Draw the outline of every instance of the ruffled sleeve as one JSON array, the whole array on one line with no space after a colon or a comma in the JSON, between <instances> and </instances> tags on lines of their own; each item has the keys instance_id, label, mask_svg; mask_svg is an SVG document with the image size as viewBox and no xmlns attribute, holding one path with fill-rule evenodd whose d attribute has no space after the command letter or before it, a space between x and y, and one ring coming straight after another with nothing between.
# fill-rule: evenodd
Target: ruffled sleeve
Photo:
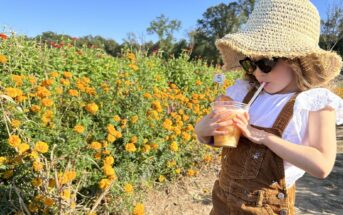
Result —
<instances>
[{"instance_id":1,"label":"ruffled sleeve","mask_svg":"<svg viewBox=\"0 0 343 215\"><path fill-rule=\"evenodd\" d=\"M249 82L245 80L241 80L239 79L235 81L234 85L231 86L226 89L226 96L228 96L234 100L235 101L242 102L247 93L250 88Z\"/></svg>"},{"instance_id":2,"label":"ruffled sleeve","mask_svg":"<svg viewBox=\"0 0 343 215\"><path fill-rule=\"evenodd\" d=\"M343 99L338 96L327 89L323 88L314 88L316 89L311 89L303 92L298 95L295 102L294 107L294 113L299 113L303 111L317 111L329 106L335 110L336 112L336 124L338 125L343 124Z\"/></svg>"}]
</instances>

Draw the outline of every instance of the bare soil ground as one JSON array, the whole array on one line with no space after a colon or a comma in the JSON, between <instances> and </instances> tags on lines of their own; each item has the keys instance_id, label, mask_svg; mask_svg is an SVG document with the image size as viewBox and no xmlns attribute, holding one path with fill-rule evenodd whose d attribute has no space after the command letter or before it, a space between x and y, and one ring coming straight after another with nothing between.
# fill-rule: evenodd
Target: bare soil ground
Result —
<instances>
[{"instance_id":1,"label":"bare soil ground","mask_svg":"<svg viewBox=\"0 0 343 215\"><path fill-rule=\"evenodd\" d=\"M154 190L147 193L146 199L144 203L146 214L153 215L204 215L209 214L212 207L211 191L213 184L217 177L220 169L219 160L214 160L211 164L202 168L197 176L189 178L183 178L167 186L158 187ZM297 214L343 214L343 130L343 125L337 129L337 139L338 141L336 162L332 173L324 180L317 179L307 174L297 181L296 204L296 208Z\"/></svg>"}]
</instances>

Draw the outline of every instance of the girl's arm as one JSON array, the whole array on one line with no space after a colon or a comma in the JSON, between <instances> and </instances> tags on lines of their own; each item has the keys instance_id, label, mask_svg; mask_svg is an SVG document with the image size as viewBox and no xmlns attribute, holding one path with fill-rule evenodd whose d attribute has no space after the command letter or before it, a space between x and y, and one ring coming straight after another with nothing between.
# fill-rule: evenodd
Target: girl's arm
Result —
<instances>
[{"instance_id":1,"label":"girl's arm","mask_svg":"<svg viewBox=\"0 0 343 215\"><path fill-rule=\"evenodd\" d=\"M336 156L336 143L335 112L331 107L327 107L318 111L312 112L309 113L308 128L304 141L304 145L293 144L274 135L252 127L247 124L247 120L241 117L239 117L234 121L241 129L244 136L256 143L265 145L284 160L304 170L314 177L323 178L327 177L333 168Z\"/></svg>"}]
</instances>

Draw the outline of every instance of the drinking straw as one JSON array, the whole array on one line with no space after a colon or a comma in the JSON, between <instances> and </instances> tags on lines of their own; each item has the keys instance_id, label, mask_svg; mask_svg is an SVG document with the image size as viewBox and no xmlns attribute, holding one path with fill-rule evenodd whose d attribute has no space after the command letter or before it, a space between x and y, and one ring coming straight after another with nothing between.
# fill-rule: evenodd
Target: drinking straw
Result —
<instances>
[{"instance_id":1,"label":"drinking straw","mask_svg":"<svg viewBox=\"0 0 343 215\"><path fill-rule=\"evenodd\" d=\"M266 83L264 82L262 82L262 83L253 96L247 105L247 107L248 111L250 107L253 102L257 97L261 90L262 90Z\"/></svg>"}]
</instances>

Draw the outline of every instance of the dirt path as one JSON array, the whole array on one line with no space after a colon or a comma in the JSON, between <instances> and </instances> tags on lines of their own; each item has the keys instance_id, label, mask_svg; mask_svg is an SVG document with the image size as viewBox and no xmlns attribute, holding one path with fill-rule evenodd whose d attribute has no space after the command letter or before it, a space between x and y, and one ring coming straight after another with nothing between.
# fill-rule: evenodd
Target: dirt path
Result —
<instances>
[{"instance_id":1,"label":"dirt path","mask_svg":"<svg viewBox=\"0 0 343 215\"><path fill-rule=\"evenodd\" d=\"M198 177L187 178L183 178L167 187L160 187L156 190L148 193L144 203L146 208L146 214L153 215L208 215L212 207L211 192L213 184L216 179L220 169L219 161L214 161L212 164L200 170ZM338 150L335 166L331 174L324 180L317 179L307 174L297 182L297 197L296 206L297 214L343 214L343 165L343 125L337 130Z\"/></svg>"}]
</instances>

